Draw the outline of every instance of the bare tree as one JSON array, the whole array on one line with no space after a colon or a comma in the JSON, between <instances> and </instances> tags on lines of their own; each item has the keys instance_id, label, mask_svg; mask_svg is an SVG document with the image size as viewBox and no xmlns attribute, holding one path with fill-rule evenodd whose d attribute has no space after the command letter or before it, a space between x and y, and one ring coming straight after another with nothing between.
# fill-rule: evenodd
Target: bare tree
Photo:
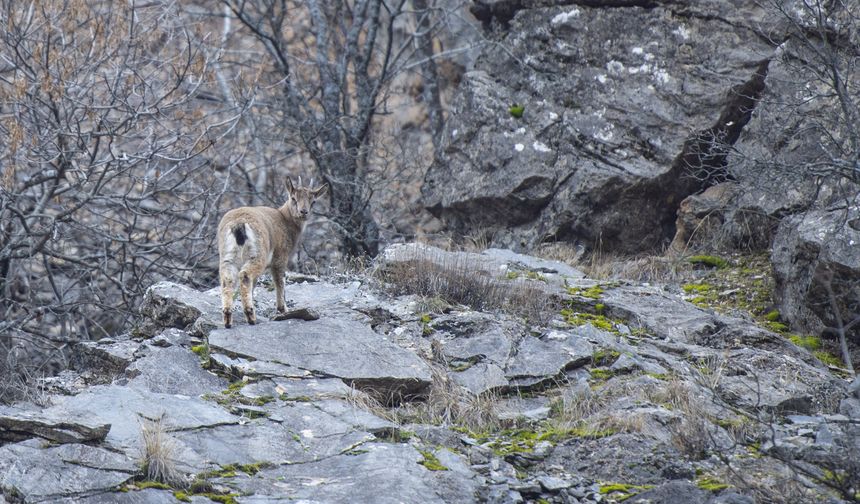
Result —
<instances>
[{"instance_id":1,"label":"bare tree","mask_svg":"<svg viewBox=\"0 0 860 504\"><path fill-rule=\"evenodd\" d=\"M0 121L0 294L0 373L23 372L43 374L57 369L29 369L16 359L30 353L32 365L61 365L68 342L113 334L127 327L137 301L154 278L182 278L212 254L209 227L221 188L202 154L233 126L239 111L200 105L195 98L210 82L210 54L195 42L168 3L150 2L145 4L67 0L28 2L1 0L0 7Z\"/></svg>"},{"instance_id":2,"label":"bare tree","mask_svg":"<svg viewBox=\"0 0 860 504\"><path fill-rule=\"evenodd\" d=\"M399 73L417 67L427 68L436 56L432 47L432 36L444 23L441 11L426 1L411 4L404 0L385 2L381 0L291 2L286 0L223 0L235 17L264 47L271 60L271 71L277 76L278 104L286 131L286 141L293 142L313 160L322 177L331 186L332 220L340 231L345 252L350 255L376 255L380 241L380 230L369 204L375 187L369 182L375 118L387 112L388 86ZM434 107L434 127L441 129L441 107ZM430 87L430 100L438 100L438 89L435 94Z\"/></svg>"}]
</instances>

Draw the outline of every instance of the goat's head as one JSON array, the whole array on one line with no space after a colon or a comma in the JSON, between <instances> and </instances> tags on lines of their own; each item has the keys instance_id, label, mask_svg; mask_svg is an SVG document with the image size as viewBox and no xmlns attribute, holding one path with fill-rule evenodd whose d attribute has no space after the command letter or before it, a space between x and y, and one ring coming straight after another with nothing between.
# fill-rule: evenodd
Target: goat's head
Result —
<instances>
[{"instance_id":1,"label":"goat's head","mask_svg":"<svg viewBox=\"0 0 860 504\"><path fill-rule=\"evenodd\" d=\"M292 216L298 219L303 220L307 219L314 202L327 191L328 185L324 184L316 188L313 187L313 179L307 187L302 185L301 177L299 177L298 185L294 185L291 178L287 177L286 182L289 198L287 205Z\"/></svg>"}]
</instances>

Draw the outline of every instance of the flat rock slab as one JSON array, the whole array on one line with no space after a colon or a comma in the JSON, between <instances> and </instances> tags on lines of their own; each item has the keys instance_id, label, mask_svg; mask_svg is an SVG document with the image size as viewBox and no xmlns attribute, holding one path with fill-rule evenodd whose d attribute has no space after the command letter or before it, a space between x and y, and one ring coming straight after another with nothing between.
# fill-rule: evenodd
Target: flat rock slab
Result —
<instances>
[{"instance_id":1,"label":"flat rock slab","mask_svg":"<svg viewBox=\"0 0 860 504\"><path fill-rule=\"evenodd\" d=\"M101 448L78 444L71 444L43 447L41 442L31 440L24 442L0 447L0 491L8 495L22 496L24 502L56 502L59 498L113 489L131 478L139 469L134 461L127 457Z\"/></svg>"},{"instance_id":2,"label":"flat rock slab","mask_svg":"<svg viewBox=\"0 0 860 504\"><path fill-rule=\"evenodd\" d=\"M556 377L562 372L573 367L587 363L592 357L594 346L583 337L573 332L568 333L556 332L552 336L541 339L531 336L526 336L519 344L516 355L512 358L505 370L506 377L510 380L512 385L527 386L534 385L544 380Z\"/></svg>"},{"instance_id":3,"label":"flat rock slab","mask_svg":"<svg viewBox=\"0 0 860 504\"><path fill-rule=\"evenodd\" d=\"M634 321L655 334L658 338L667 339L684 343L693 343L706 335L712 334L718 330L719 326L715 316L683 300L669 296L652 288L634 287L620 287L606 290L599 301L607 307L608 316Z\"/></svg>"},{"instance_id":4,"label":"flat rock slab","mask_svg":"<svg viewBox=\"0 0 860 504\"><path fill-rule=\"evenodd\" d=\"M717 390L726 401L734 405L748 410L763 409L784 413L812 414L834 410L845 393L845 383L822 369L810 366L801 360L788 355L757 349L738 349L730 352L724 357L724 361L714 360L726 368L721 371L723 375L717 385Z\"/></svg>"},{"instance_id":5,"label":"flat rock slab","mask_svg":"<svg viewBox=\"0 0 860 504\"><path fill-rule=\"evenodd\" d=\"M57 443L101 442L111 428L110 424L86 420L75 422L62 417L46 415L41 412L21 410L17 408L0 406L0 440L13 441L18 441L35 437L42 438Z\"/></svg>"},{"instance_id":6,"label":"flat rock slab","mask_svg":"<svg viewBox=\"0 0 860 504\"><path fill-rule=\"evenodd\" d=\"M266 396L280 398L284 400L303 401L338 398L345 398L351 393L351 389L340 379L308 378L301 379L275 378L249 384L241 389L241 394L252 399Z\"/></svg>"},{"instance_id":7,"label":"flat rock slab","mask_svg":"<svg viewBox=\"0 0 860 504\"><path fill-rule=\"evenodd\" d=\"M125 492L102 493L85 497L66 498L55 502L59 504L176 504L180 502L174 495L172 490L164 490L150 488L141 490L132 490ZM204 503L201 497L197 497L193 502L200 503ZM207 499L204 502L212 502Z\"/></svg>"},{"instance_id":8,"label":"flat rock slab","mask_svg":"<svg viewBox=\"0 0 860 504\"><path fill-rule=\"evenodd\" d=\"M375 438L373 434L356 427L348 417L344 419L321 410L314 403L268 404L269 419L256 419L240 425L226 425L172 434L183 450L193 452L194 458L219 465L265 462L276 464L289 463L304 463L336 455Z\"/></svg>"},{"instance_id":9,"label":"flat rock slab","mask_svg":"<svg viewBox=\"0 0 860 504\"><path fill-rule=\"evenodd\" d=\"M109 386L95 386L75 396L54 398L55 405L45 410L44 414L51 417L61 417L76 421L102 422L110 424L111 428L106 437L107 442L127 451L138 449L141 445L141 427L145 418L156 419L164 416L164 424L168 430L181 430L236 423L238 418L230 414L216 404L187 396L156 393L134 388L113 385Z\"/></svg>"},{"instance_id":10,"label":"flat rock slab","mask_svg":"<svg viewBox=\"0 0 860 504\"><path fill-rule=\"evenodd\" d=\"M508 379L506 378L504 370L495 364L491 363L480 362L460 372L452 372L450 375L454 381L476 395L495 390L503 389L508 386Z\"/></svg>"},{"instance_id":11,"label":"flat rock slab","mask_svg":"<svg viewBox=\"0 0 860 504\"><path fill-rule=\"evenodd\" d=\"M137 360L126 369L126 376L130 377L128 386L158 393L196 396L226 388L228 384L227 381L201 368L199 357L188 349L180 347L172 347L164 348L150 347L147 355Z\"/></svg>"},{"instance_id":12,"label":"flat rock slab","mask_svg":"<svg viewBox=\"0 0 860 504\"><path fill-rule=\"evenodd\" d=\"M348 402L334 399L328 399L326 400L319 400L313 403L315 408L335 418L357 430L367 431L375 434L384 431L396 430L397 426L395 423L375 415Z\"/></svg>"},{"instance_id":13,"label":"flat rock slab","mask_svg":"<svg viewBox=\"0 0 860 504\"><path fill-rule=\"evenodd\" d=\"M281 496L289 495L292 500L333 503L371 502L378 504L413 502L430 503L473 502L480 478L474 475L468 476L458 471L431 471L419 464L424 458L416 449L408 445L396 444L370 443L363 446L352 454L327 458L313 463L289 465L263 470L254 478L236 480L234 485L240 492L253 494L240 500L249 503L279 502Z\"/></svg>"},{"instance_id":14,"label":"flat rock slab","mask_svg":"<svg viewBox=\"0 0 860 504\"><path fill-rule=\"evenodd\" d=\"M243 358L234 358L218 353L210 353L210 366L214 370L237 377L245 376L254 377L270 377L299 378L310 377L311 373L309 371L271 361L260 361L250 360Z\"/></svg>"},{"instance_id":15,"label":"flat rock slab","mask_svg":"<svg viewBox=\"0 0 860 504\"><path fill-rule=\"evenodd\" d=\"M430 384L431 374L428 365L416 355L398 346L379 335L363 324L349 319L325 317L315 321L290 320L250 326L241 326L233 329L213 331L209 337L210 349L257 360L275 362L310 371L324 376L340 378L346 382L388 398L423 393Z\"/></svg>"}]
</instances>

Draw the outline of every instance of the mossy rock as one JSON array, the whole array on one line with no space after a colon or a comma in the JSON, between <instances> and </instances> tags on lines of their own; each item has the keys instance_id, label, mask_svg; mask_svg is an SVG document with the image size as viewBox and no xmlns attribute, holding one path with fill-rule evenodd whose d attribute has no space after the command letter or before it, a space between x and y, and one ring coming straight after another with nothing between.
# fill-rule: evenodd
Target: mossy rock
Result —
<instances>
[{"instance_id":1,"label":"mossy rock","mask_svg":"<svg viewBox=\"0 0 860 504\"><path fill-rule=\"evenodd\" d=\"M696 486L701 489L708 491L715 492L719 492L725 489L730 487L730 485L721 481L716 478L708 475L704 475L696 479Z\"/></svg>"},{"instance_id":2,"label":"mossy rock","mask_svg":"<svg viewBox=\"0 0 860 504\"><path fill-rule=\"evenodd\" d=\"M441 463L437 457L431 451L427 451L419 450L423 458L422 460L418 462L418 463L426 468L431 471L448 471L449 469Z\"/></svg>"},{"instance_id":3,"label":"mossy rock","mask_svg":"<svg viewBox=\"0 0 860 504\"><path fill-rule=\"evenodd\" d=\"M729 262L725 259L717 256L707 255L696 255L688 258L688 262L694 265L701 265L713 268L720 269L726 268L729 266Z\"/></svg>"}]
</instances>

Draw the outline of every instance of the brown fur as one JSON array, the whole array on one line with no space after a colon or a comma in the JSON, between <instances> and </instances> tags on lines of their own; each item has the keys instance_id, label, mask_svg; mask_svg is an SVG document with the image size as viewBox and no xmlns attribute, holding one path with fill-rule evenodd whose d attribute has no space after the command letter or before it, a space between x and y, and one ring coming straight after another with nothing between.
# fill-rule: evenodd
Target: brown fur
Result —
<instances>
[{"instance_id":1,"label":"brown fur","mask_svg":"<svg viewBox=\"0 0 860 504\"><path fill-rule=\"evenodd\" d=\"M289 260L298 243L308 215L315 200L326 192L327 184L315 189L309 187L294 187L291 180L287 179L289 198L280 208L260 207L242 207L228 211L220 221L218 229L218 244L220 260L220 276L223 316L225 327L231 328L233 297L237 280L244 313L249 324L256 324L256 319L253 301L253 291L257 278L270 267L276 291L277 310L282 313L286 311L284 299L284 274L287 270Z\"/></svg>"}]
</instances>

